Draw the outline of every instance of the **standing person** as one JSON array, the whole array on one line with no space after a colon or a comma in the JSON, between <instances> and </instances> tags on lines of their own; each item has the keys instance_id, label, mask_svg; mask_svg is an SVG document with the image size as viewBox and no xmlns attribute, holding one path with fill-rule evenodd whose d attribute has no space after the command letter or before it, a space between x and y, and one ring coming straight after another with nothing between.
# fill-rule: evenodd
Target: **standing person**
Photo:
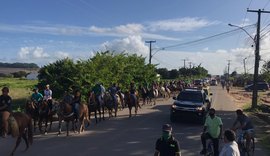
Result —
<instances>
[{"instance_id":1,"label":"standing person","mask_svg":"<svg viewBox=\"0 0 270 156\"><path fill-rule=\"evenodd\" d=\"M229 93L230 89L230 83L228 82L227 81L226 86L227 93Z\"/></svg>"},{"instance_id":2,"label":"standing person","mask_svg":"<svg viewBox=\"0 0 270 156\"><path fill-rule=\"evenodd\" d=\"M44 92L44 100L48 102L48 105L51 112L52 109L52 90L50 88L49 84L47 84L45 89Z\"/></svg>"},{"instance_id":3,"label":"standing person","mask_svg":"<svg viewBox=\"0 0 270 156\"><path fill-rule=\"evenodd\" d=\"M240 156L240 151L239 153L238 145L235 140L236 140L236 136L234 132L235 131L230 130L226 130L224 133L224 143L225 143L219 155L220 156Z\"/></svg>"},{"instance_id":4,"label":"standing person","mask_svg":"<svg viewBox=\"0 0 270 156\"><path fill-rule=\"evenodd\" d=\"M164 124L162 127L162 137L158 139L157 139L155 147L156 152L155 150L154 156L181 156L180 148L178 140L175 139L172 135L172 126L168 124Z\"/></svg>"},{"instance_id":5,"label":"standing person","mask_svg":"<svg viewBox=\"0 0 270 156\"><path fill-rule=\"evenodd\" d=\"M206 141L207 139L211 139L213 141L214 151L214 156L218 156L219 154L219 139L220 139L222 134L222 130L223 124L221 118L215 115L215 109L213 108L212 107L209 111L209 115L206 119L204 126L203 132L201 136L201 140L203 147L202 151L199 153L203 155L206 154Z\"/></svg>"},{"instance_id":6,"label":"standing person","mask_svg":"<svg viewBox=\"0 0 270 156\"><path fill-rule=\"evenodd\" d=\"M11 107L11 103L12 99L11 98L8 94L9 94L9 88L7 87L3 87L2 90L2 95L0 97L0 115L2 119L1 123L3 123L0 126L0 130L2 130L2 134L0 134L4 137L6 137L6 136L8 132L8 119L12 111Z\"/></svg>"},{"instance_id":7,"label":"standing person","mask_svg":"<svg viewBox=\"0 0 270 156\"><path fill-rule=\"evenodd\" d=\"M233 124L232 130L234 130L234 131L238 129L241 129L244 136L245 136L246 140L246 145L247 149L249 149L252 136L253 138L254 136L254 127L252 121L245 115L241 109L237 109L236 112L237 117L234 123ZM236 126L238 122L239 123L241 124L238 126Z\"/></svg>"}]
</instances>

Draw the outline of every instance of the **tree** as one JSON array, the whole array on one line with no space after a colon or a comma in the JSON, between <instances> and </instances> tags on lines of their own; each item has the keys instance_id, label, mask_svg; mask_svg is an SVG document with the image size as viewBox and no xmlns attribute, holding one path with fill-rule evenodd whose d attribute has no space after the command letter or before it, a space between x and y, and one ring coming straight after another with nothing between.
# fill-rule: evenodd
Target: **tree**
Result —
<instances>
[{"instance_id":1,"label":"tree","mask_svg":"<svg viewBox=\"0 0 270 156\"><path fill-rule=\"evenodd\" d=\"M102 82L105 87L109 87L113 83L118 83L122 89L127 89L131 81L137 83L135 84L148 83L156 80L155 66L151 65L145 64L145 58L141 56L134 55L130 55L123 53L119 54L115 54L109 51L104 52L97 52L95 56L86 60L80 60L75 63L70 59L67 58L62 60L57 61L41 68L38 75L39 81L39 87L41 88L47 84L51 85L54 92L54 97L60 98L63 94L68 88L79 89L82 91L83 95L87 95L87 92L98 82Z\"/></svg>"}]
</instances>

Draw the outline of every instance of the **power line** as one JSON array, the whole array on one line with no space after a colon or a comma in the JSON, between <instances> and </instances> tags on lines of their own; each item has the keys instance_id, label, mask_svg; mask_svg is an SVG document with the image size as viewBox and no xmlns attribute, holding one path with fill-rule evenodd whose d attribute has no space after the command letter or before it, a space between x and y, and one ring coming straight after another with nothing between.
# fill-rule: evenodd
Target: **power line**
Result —
<instances>
[{"instance_id":1,"label":"power line","mask_svg":"<svg viewBox=\"0 0 270 156\"><path fill-rule=\"evenodd\" d=\"M192 44L201 42L207 40L221 36L235 32L240 30L242 29L239 28L225 32L217 34L207 37L200 39L187 42L177 44L164 47L161 48L165 49L177 47L179 47ZM253 26L255 26L255 24L251 24L253 25L248 25L241 28L247 28Z\"/></svg>"}]
</instances>

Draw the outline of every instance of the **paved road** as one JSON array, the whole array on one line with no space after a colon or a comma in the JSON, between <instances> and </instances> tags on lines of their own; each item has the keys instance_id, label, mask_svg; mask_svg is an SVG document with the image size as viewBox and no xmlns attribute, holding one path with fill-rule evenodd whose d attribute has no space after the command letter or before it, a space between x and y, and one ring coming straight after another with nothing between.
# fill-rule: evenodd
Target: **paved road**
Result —
<instances>
[{"instance_id":1,"label":"paved road","mask_svg":"<svg viewBox=\"0 0 270 156\"><path fill-rule=\"evenodd\" d=\"M15 155L24 156L57 156L61 155L70 156L104 156L108 155L113 156L140 156L153 155L155 142L158 137L160 137L161 131L161 125L165 123L170 123L169 116L169 110L172 99L159 101L156 106L145 106L139 110L139 114L129 119L127 110L121 111L120 116L100 123L96 125L93 123L86 132L80 135L72 133L72 136L68 137L64 135L56 137L56 132L49 133L47 136L41 135L36 135L34 138L34 143L27 152L22 152L24 145L23 143L17 151ZM183 156L198 156L201 149L200 134L202 130L202 126L195 123L188 123L179 122L175 123L172 123L174 135L180 142ZM233 120L235 107L232 100L227 95L220 87L212 87L210 92L213 92L213 106L218 110L217 114L222 117L225 127L230 127ZM15 140L10 138L0 140L0 155L3 156L8 155L14 145ZM256 155L264 156L260 148L256 148Z\"/></svg>"}]
</instances>

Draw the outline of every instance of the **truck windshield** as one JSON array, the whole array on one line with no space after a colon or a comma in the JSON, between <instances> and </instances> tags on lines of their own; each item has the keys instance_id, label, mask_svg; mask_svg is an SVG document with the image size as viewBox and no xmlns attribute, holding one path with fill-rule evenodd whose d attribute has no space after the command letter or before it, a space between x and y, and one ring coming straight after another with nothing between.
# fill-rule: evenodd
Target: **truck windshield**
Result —
<instances>
[{"instance_id":1,"label":"truck windshield","mask_svg":"<svg viewBox=\"0 0 270 156\"><path fill-rule=\"evenodd\" d=\"M177 100L182 101L187 101L202 102L203 100L203 98L201 93L191 92L182 92L178 95Z\"/></svg>"}]
</instances>

